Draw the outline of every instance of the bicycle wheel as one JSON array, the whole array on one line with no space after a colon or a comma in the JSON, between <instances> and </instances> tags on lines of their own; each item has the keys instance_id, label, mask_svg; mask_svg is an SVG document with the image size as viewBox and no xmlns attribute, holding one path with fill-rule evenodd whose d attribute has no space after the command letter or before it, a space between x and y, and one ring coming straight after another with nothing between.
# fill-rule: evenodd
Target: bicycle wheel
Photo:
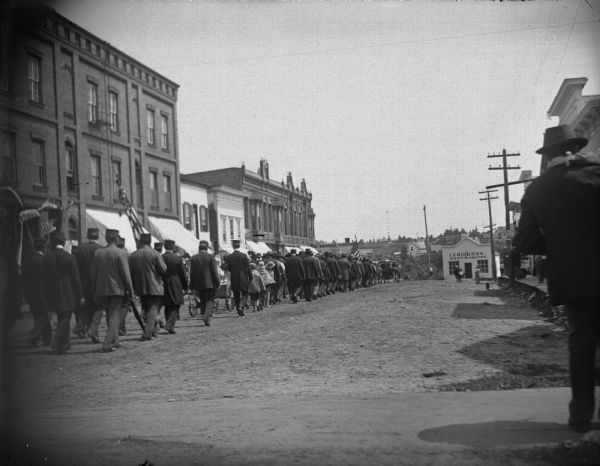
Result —
<instances>
[{"instance_id":1,"label":"bicycle wheel","mask_svg":"<svg viewBox=\"0 0 600 466\"><path fill-rule=\"evenodd\" d=\"M194 298L193 298L189 301L188 306L189 315L192 317L194 317L197 315L198 311L198 306L197 306Z\"/></svg>"}]
</instances>

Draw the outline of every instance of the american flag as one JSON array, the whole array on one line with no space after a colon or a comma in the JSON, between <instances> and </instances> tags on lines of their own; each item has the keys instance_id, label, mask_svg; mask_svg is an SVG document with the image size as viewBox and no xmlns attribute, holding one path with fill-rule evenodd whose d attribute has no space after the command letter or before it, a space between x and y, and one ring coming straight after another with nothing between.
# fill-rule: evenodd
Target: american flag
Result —
<instances>
[{"instance_id":1,"label":"american flag","mask_svg":"<svg viewBox=\"0 0 600 466\"><path fill-rule=\"evenodd\" d=\"M360 251L356 242L351 249L348 254L348 257L354 258L355 257L359 257L360 255Z\"/></svg>"}]
</instances>

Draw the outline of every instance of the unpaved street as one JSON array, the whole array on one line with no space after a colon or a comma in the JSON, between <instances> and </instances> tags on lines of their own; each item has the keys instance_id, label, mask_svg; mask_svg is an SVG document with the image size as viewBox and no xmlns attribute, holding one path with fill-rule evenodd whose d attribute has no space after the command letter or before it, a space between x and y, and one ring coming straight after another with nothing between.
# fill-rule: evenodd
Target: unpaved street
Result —
<instances>
[{"instance_id":1,"label":"unpaved street","mask_svg":"<svg viewBox=\"0 0 600 466\"><path fill-rule=\"evenodd\" d=\"M282 424L281 416L273 416L273 425L257 425L254 432L246 427L253 424L241 406L271 406L274 411L283 406L293 410L294 400L319 401L321 413L348 399L378 400L376 409L385 411L385 398L413 392L431 392L444 385L480 378L511 368L530 368L534 364L560 371L566 368L564 334L539 319L538 314L521 300L470 282L431 281L391 283L325 298L311 303L281 304L243 318L227 312L217 314L211 327L205 327L199 317L191 318L183 307L175 336L163 332L157 340L139 343L140 330L130 315L127 335L122 338L123 347L113 353L104 354L87 339L73 339L71 352L61 357L46 348L30 349L25 346L30 319L21 320L12 333L9 361L15 422L21 435L37 440L40 448L75 464L84 464L78 454L94 452L128 465L142 457L158 464L177 464L178 453L181 460L190 461L185 453L192 443L197 448L209 448L213 462L241 464L239 446L251 444L260 431L280 432L290 444L279 450L301 455L293 461L315 465L314 451L302 441L307 440ZM185 425L185 442L174 450L171 438L168 455L163 448L140 447L140 443L166 435L166 424L172 430L173 421L156 417L176 413L176 425ZM104 407L122 412L121 424L135 425L136 439L126 444L121 433L102 417ZM330 444L353 430L356 418L329 435ZM194 406L194 419L186 418L186 406ZM61 413L69 413L69 426L60 423ZM374 447L373 439L365 438L364 449ZM204 403L208 416L197 415ZM236 413L240 413L239 425L245 429L236 429ZM286 465L285 455L273 462ZM297 405L298 416L303 416L301 405ZM36 416L45 420L36 427ZM254 455L248 462L260 460Z\"/></svg>"}]
</instances>

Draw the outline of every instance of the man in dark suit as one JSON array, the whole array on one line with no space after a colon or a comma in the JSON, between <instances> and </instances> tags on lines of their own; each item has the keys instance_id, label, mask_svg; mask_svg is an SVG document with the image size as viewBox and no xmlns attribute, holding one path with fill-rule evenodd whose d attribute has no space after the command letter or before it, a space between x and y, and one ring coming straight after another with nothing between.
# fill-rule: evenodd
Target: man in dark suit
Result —
<instances>
[{"instance_id":1,"label":"man in dark suit","mask_svg":"<svg viewBox=\"0 0 600 466\"><path fill-rule=\"evenodd\" d=\"M587 144L587 139L576 136L568 125L562 125L546 129L543 147L537 151L548 159L548 170L535 180L527 187L521 203L522 212L517 232L513 240L515 247L523 253L547 255L546 275L551 304L556 305L564 304L569 326L568 344L570 377L572 397L569 407L570 416L569 423L576 432L588 432L594 414L595 402L595 354L600 335L600 160L598 156L585 156L577 152Z\"/></svg>"},{"instance_id":2,"label":"man in dark suit","mask_svg":"<svg viewBox=\"0 0 600 466\"><path fill-rule=\"evenodd\" d=\"M107 331L102 347L103 352L115 351L120 346L119 339L120 315L122 307L126 305L127 301L132 298L134 294L126 249L118 248L119 230L107 229L105 235L107 246L96 251L94 255L90 272L90 278L95 302L101 303L107 314Z\"/></svg>"},{"instance_id":3,"label":"man in dark suit","mask_svg":"<svg viewBox=\"0 0 600 466\"><path fill-rule=\"evenodd\" d=\"M303 286L305 276L305 272L302 259L296 255L296 249L292 248L285 264L288 289L290 297L293 303L297 303L298 299L297 294L298 289Z\"/></svg>"},{"instance_id":4,"label":"man in dark suit","mask_svg":"<svg viewBox=\"0 0 600 466\"><path fill-rule=\"evenodd\" d=\"M62 232L54 232L51 238L52 249L43 257L43 277L48 310L57 313L58 321L54 344L57 353L64 354L70 347L70 325L71 317L78 305L83 304L81 285L76 260L70 253L64 250L65 236Z\"/></svg>"},{"instance_id":5,"label":"man in dark suit","mask_svg":"<svg viewBox=\"0 0 600 466\"><path fill-rule=\"evenodd\" d=\"M351 266L350 262L346 257L342 255L338 262L338 266L340 273L339 277L339 281L340 291L345 292L349 289L351 276Z\"/></svg>"},{"instance_id":6,"label":"man in dark suit","mask_svg":"<svg viewBox=\"0 0 600 466\"><path fill-rule=\"evenodd\" d=\"M140 238L140 246L130 257L130 267L133 284L136 294L140 297L141 303L145 316L145 332L139 341L148 341L153 337L157 338L156 320L162 304L164 293L164 288L162 277L166 271L166 265L160 253L159 253L151 247L151 234L143 233Z\"/></svg>"},{"instance_id":7,"label":"man in dark suit","mask_svg":"<svg viewBox=\"0 0 600 466\"><path fill-rule=\"evenodd\" d=\"M46 240L42 238L36 238L34 241L34 253L22 262L22 278L23 282L24 296L29 305L30 311L34 320L34 325L28 340L28 346L34 347L38 347L38 341L41 339L44 346L50 345L52 338L52 330L45 299L44 283L41 277L44 277L43 262Z\"/></svg>"},{"instance_id":8,"label":"man in dark suit","mask_svg":"<svg viewBox=\"0 0 600 466\"><path fill-rule=\"evenodd\" d=\"M307 301L312 301L316 286L322 274L320 264L317 258L315 257L310 249L306 249L304 258L302 260L302 265L304 269L304 279L303 283L304 291L304 296Z\"/></svg>"},{"instance_id":9,"label":"man in dark suit","mask_svg":"<svg viewBox=\"0 0 600 466\"><path fill-rule=\"evenodd\" d=\"M203 316L205 325L209 327L213 309L213 304L215 295L215 291L220 287L220 281L217 266L214 256L208 253L208 241L200 241L199 248L199 253L193 256L190 263L190 288L196 292L200 300L201 313Z\"/></svg>"},{"instance_id":10,"label":"man in dark suit","mask_svg":"<svg viewBox=\"0 0 600 466\"><path fill-rule=\"evenodd\" d=\"M87 242L80 245L73 254L77 262L83 295L85 301L84 305L79 307L76 313L76 320L79 326L78 331L79 336L83 336L88 335L94 343L100 343L98 332L103 312L102 307L93 301L93 291L90 278L90 271L93 258L96 251L102 247L97 242L99 235L98 228L88 228L87 233Z\"/></svg>"},{"instance_id":11,"label":"man in dark suit","mask_svg":"<svg viewBox=\"0 0 600 466\"><path fill-rule=\"evenodd\" d=\"M231 287L237 312L240 317L245 315L240 305L242 297L245 298L248 292L248 285L250 278L250 260L247 255L239 251L240 245L241 244L240 240L233 240L232 242L233 252L225 257L225 262L230 273L231 277Z\"/></svg>"},{"instance_id":12,"label":"man in dark suit","mask_svg":"<svg viewBox=\"0 0 600 466\"><path fill-rule=\"evenodd\" d=\"M166 265L166 271L163 276L164 286L164 292L163 303L165 307L165 329L171 334L175 334L175 323L179 316L179 312L180 306L184 304L184 291L188 289L188 281L184 265L183 260L179 255L174 252L175 246L175 241L167 239L164 243L165 252L162 257Z\"/></svg>"},{"instance_id":13,"label":"man in dark suit","mask_svg":"<svg viewBox=\"0 0 600 466\"><path fill-rule=\"evenodd\" d=\"M333 294L337 291L338 287L338 281L340 272L337 259L334 257L332 253L327 252L325 255L326 259L325 259L329 273L329 286L327 292L329 294Z\"/></svg>"}]
</instances>

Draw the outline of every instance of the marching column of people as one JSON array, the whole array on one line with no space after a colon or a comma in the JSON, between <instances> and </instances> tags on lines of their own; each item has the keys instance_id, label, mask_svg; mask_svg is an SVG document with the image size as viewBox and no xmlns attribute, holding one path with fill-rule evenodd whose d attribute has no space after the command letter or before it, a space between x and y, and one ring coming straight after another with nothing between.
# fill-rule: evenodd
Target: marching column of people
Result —
<instances>
[{"instance_id":1,"label":"marching column of people","mask_svg":"<svg viewBox=\"0 0 600 466\"><path fill-rule=\"evenodd\" d=\"M220 274L227 277L227 287L238 315L243 318L247 309L260 311L289 299L293 304L302 299L309 302L328 295L374 285L381 274L376 265L367 259L330 253L314 254L310 249L300 252L294 248L285 256L271 252L264 255L240 252L241 240L233 240L233 253L220 258L208 252L209 242L200 241L198 252L189 260L189 271L173 239L151 245L152 235L142 233L136 249L130 254L118 230L107 228L104 239L107 246L99 245L99 229L89 227L86 241L69 253L64 249L65 238L62 232L52 233L48 242L40 237L34 241L34 253L23 261L24 294L35 321L28 338L28 346L49 345L61 355L71 347L71 316L75 315L74 335L90 338L93 343L101 343L99 332L103 314L106 320L106 331L100 351L115 352L120 346L119 337L127 333L126 322L129 311L133 312L142 330L140 341L148 341L159 336L160 311L164 306L165 330L174 335L180 307L185 303L185 294L188 290L196 295L205 325L210 327L216 293L222 284ZM57 313L58 323L54 336L49 313ZM142 314L137 307L135 297L139 298Z\"/></svg>"}]
</instances>

